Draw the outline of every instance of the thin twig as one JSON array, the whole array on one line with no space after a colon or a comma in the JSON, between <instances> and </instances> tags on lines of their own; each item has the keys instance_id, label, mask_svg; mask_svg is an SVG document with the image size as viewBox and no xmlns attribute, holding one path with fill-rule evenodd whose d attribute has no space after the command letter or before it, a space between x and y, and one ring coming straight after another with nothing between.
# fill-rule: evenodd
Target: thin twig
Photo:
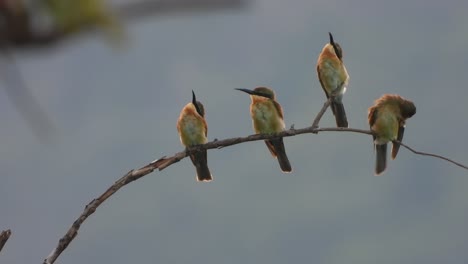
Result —
<instances>
[{"instance_id":1,"label":"thin twig","mask_svg":"<svg viewBox=\"0 0 468 264\"><path fill-rule=\"evenodd\" d=\"M42 263L45 264L52 264L67 247L76 236L78 231L82 224L90 215L94 213L98 206L100 205L121 188L130 183L152 172L157 169L160 171L183 159L192 153L205 149L218 149L229 146L247 142L284 137L290 137L302 134L316 134L320 132L350 132L370 135L374 135L371 131L351 128L336 127L324 128L315 128L312 126L306 128L296 129L292 128L276 134L257 134L244 137L238 137L212 141L205 144L194 146L177 153L169 157L165 156L159 159L154 161L143 167L130 171L122 177L97 198L93 200L87 205L82 213L79 217L72 225L64 236L59 241L57 246ZM446 160L467 169L467 167L440 156L431 154L414 151L405 145L400 144L417 154L426 155ZM328 107L325 103L323 110Z\"/></svg>"},{"instance_id":2,"label":"thin twig","mask_svg":"<svg viewBox=\"0 0 468 264\"><path fill-rule=\"evenodd\" d=\"M441 159L447 161L456 165L467 170L468 170L468 166L466 166L460 163L446 157L435 154L424 152L418 151L412 148L397 140L394 140L393 142L400 145L404 147L415 154L419 155L428 156L429 156Z\"/></svg>"},{"instance_id":3,"label":"thin twig","mask_svg":"<svg viewBox=\"0 0 468 264\"><path fill-rule=\"evenodd\" d=\"M327 109L330 105L331 103L332 97L329 97L327 101L324 104L321 110L320 111L317 115L313 122L312 127L317 129L319 122Z\"/></svg>"},{"instance_id":4,"label":"thin twig","mask_svg":"<svg viewBox=\"0 0 468 264\"><path fill-rule=\"evenodd\" d=\"M11 234L11 230L9 229L7 230L5 230L0 233L0 251L2 250L5 244L9 238Z\"/></svg>"}]
</instances>

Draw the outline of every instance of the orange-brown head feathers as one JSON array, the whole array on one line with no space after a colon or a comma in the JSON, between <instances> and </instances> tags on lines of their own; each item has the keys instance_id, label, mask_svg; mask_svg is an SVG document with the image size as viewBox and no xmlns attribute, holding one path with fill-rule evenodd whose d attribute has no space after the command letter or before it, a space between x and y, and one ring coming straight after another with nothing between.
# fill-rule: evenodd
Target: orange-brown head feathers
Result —
<instances>
[{"instance_id":1,"label":"orange-brown head feathers","mask_svg":"<svg viewBox=\"0 0 468 264\"><path fill-rule=\"evenodd\" d=\"M334 41L333 36L329 31L330 42L326 44L322 50L322 54L325 56L335 56L340 60L342 60L343 56L343 52L341 47L338 43Z\"/></svg>"},{"instance_id":2,"label":"orange-brown head feathers","mask_svg":"<svg viewBox=\"0 0 468 264\"><path fill-rule=\"evenodd\" d=\"M407 119L413 116L416 112L416 108L413 102L404 98L399 95L395 94L384 94L384 95L375 101L373 108L377 107L377 108L384 105L391 105L397 107L399 110L399 117L403 119Z\"/></svg>"}]
</instances>

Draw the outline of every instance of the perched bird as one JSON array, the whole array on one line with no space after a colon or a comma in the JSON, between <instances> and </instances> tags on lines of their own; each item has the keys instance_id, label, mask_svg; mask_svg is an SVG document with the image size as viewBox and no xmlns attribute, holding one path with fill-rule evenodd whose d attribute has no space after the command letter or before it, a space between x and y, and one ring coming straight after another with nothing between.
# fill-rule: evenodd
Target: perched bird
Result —
<instances>
[{"instance_id":1,"label":"perched bird","mask_svg":"<svg viewBox=\"0 0 468 264\"><path fill-rule=\"evenodd\" d=\"M253 90L238 88L235 89L250 94L251 100L250 110L255 133L260 134L272 134L280 132L284 130L285 126L283 119L283 112L281 106L275 99L275 94L273 90L265 87L258 87ZM283 138L276 138L278 139L264 140L273 157L276 157L283 172L291 172L292 170L290 163L286 154L284 145Z\"/></svg>"},{"instance_id":2,"label":"perched bird","mask_svg":"<svg viewBox=\"0 0 468 264\"><path fill-rule=\"evenodd\" d=\"M188 103L181 111L177 124L177 128L180 138L181 143L186 147L207 143L207 124L204 115L204 107L202 103L196 100L195 94L192 90L192 102ZM193 164L196 168L197 176L197 181L203 181L208 182L212 180L212 176L208 167L207 160L207 149L190 154L190 158Z\"/></svg>"},{"instance_id":3,"label":"perched bird","mask_svg":"<svg viewBox=\"0 0 468 264\"><path fill-rule=\"evenodd\" d=\"M317 72L320 83L327 97L328 98L332 97L331 108L336 120L337 127L348 127L348 123L342 99L348 85L349 77L345 66L342 60L343 53L339 43L334 42L332 34L330 32L329 35L330 41L323 48L319 56L317 63Z\"/></svg>"},{"instance_id":4,"label":"perched bird","mask_svg":"<svg viewBox=\"0 0 468 264\"><path fill-rule=\"evenodd\" d=\"M368 119L371 131L376 135L373 136L376 155L375 174L378 175L385 171L386 167L387 143L394 140L402 141L405 128L406 119L412 117L416 112L416 108L413 102L409 101L398 95L388 94L384 94L383 96L376 100L373 106L369 108ZM393 143L392 145L391 158L395 160L399 149L399 144Z\"/></svg>"}]
</instances>

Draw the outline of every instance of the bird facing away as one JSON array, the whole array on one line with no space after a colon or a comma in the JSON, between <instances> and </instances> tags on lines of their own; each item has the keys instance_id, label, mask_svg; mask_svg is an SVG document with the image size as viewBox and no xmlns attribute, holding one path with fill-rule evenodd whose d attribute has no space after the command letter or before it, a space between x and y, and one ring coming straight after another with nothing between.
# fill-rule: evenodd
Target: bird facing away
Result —
<instances>
[{"instance_id":1,"label":"bird facing away","mask_svg":"<svg viewBox=\"0 0 468 264\"><path fill-rule=\"evenodd\" d=\"M275 99L275 94L273 90L265 87L258 87L253 90L238 88L235 89L250 94L251 100L250 110L255 133L260 134L273 134L278 133L284 130L285 126L283 119L283 112L281 106ZM277 158L282 171L288 173L292 171L292 169L286 153L282 137L276 139L264 140L267 146L272 155Z\"/></svg>"},{"instance_id":2,"label":"bird facing away","mask_svg":"<svg viewBox=\"0 0 468 264\"><path fill-rule=\"evenodd\" d=\"M181 111L177 124L177 128L180 138L181 143L186 147L207 143L207 124L204 115L204 107L202 103L196 100L195 94L192 90L192 102L188 103ZM212 176L208 167L207 160L207 149L190 154L190 158L193 164L196 168L197 176L197 181L201 181L208 182L212 180Z\"/></svg>"},{"instance_id":3,"label":"bird facing away","mask_svg":"<svg viewBox=\"0 0 468 264\"><path fill-rule=\"evenodd\" d=\"M348 123L342 99L348 85L349 77L345 66L342 60L343 53L339 44L334 41L331 33L329 33L330 41L323 48L319 56L317 63L317 72L320 83L328 99L328 98L332 97L331 108L336 120L337 127L348 127Z\"/></svg>"},{"instance_id":4,"label":"bird facing away","mask_svg":"<svg viewBox=\"0 0 468 264\"><path fill-rule=\"evenodd\" d=\"M375 101L374 105L369 108L368 119L371 131L375 134L373 137L376 154L375 175L380 175L385 171L386 167L387 143L394 140L402 141L405 128L406 119L412 117L416 112L416 108L413 102L409 101L398 95L390 94L385 94ZM392 143L391 158L395 160L400 146L396 143Z\"/></svg>"}]
</instances>

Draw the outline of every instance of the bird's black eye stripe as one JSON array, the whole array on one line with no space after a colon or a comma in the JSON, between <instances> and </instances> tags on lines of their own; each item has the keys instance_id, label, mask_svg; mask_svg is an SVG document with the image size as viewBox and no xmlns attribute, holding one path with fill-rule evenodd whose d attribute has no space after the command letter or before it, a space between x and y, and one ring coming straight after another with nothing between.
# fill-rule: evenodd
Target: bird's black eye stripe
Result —
<instances>
[{"instance_id":1,"label":"bird's black eye stripe","mask_svg":"<svg viewBox=\"0 0 468 264\"><path fill-rule=\"evenodd\" d=\"M271 99L272 99L272 96L270 94L264 93L258 92L260 93L257 93L258 96L265 97Z\"/></svg>"},{"instance_id":2,"label":"bird's black eye stripe","mask_svg":"<svg viewBox=\"0 0 468 264\"><path fill-rule=\"evenodd\" d=\"M196 110L199 115L203 117L204 115L198 104L198 102L194 104Z\"/></svg>"},{"instance_id":3,"label":"bird's black eye stripe","mask_svg":"<svg viewBox=\"0 0 468 264\"><path fill-rule=\"evenodd\" d=\"M342 53L341 48L338 44L334 43L332 45L335 52L335 53L339 59L342 59Z\"/></svg>"}]
</instances>

